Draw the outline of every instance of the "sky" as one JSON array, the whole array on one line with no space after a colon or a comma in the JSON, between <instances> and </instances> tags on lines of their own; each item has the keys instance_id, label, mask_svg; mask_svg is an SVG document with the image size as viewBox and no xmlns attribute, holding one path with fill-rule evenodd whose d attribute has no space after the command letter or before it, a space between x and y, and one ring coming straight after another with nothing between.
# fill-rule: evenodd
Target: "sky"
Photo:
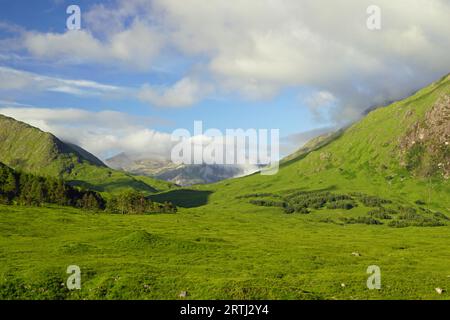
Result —
<instances>
[{"instance_id":1,"label":"sky","mask_svg":"<svg viewBox=\"0 0 450 320\"><path fill-rule=\"evenodd\" d=\"M62 139L79 145L103 159L121 152L151 155L167 155L170 148L170 134L179 127L193 131L194 121L201 120L205 128L230 129L279 129L282 143L281 154L286 154L293 151L315 135L344 126L358 119L366 109L405 97L420 88L450 72L450 2L446 0L343 0L338 2L323 0L111 0L107 1L21 0L0 0L0 112L53 133ZM68 30L66 22L70 15L66 11L69 5L78 5L81 10L81 30ZM379 8L380 28L373 30L366 25L373 12L366 11L372 4Z\"/></svg>"}]
</instances>

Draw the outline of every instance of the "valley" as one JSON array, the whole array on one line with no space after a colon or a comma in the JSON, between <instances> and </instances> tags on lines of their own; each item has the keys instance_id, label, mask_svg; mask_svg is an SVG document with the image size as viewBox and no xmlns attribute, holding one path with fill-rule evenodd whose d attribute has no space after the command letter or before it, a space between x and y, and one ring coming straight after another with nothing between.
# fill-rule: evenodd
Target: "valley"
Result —
<instances>
[{"instance_id":1,"label":"valley","mask_svg":"<svg viewBox=\"0 0 450 320\"><path fill-rule=\"evenodd\" d=\"M277 175L265 176L258 173L215 183L181 187L152 178L110 169L72 149L68 152L48 151L57 139L22 125L2 117L2 138L14 131L17 135L13 142L4 138L0 144L0 161L15 169L62 178L73 186L97 191L108 201L128 188L134 189L155 203L170 202L177 206L177 212L141 212L137 214L118 214L46 203L34 206L16 204L0 206L0 299L447 299L450 286L450 187L448 179L450 160L448 144L450 76L446 76L408 98L374 110L361 120L337 133L316 139L283 161ZM36 151L29 154L15 144L25 132L51 144L41 143L42 156ZM73 291L65 289L67 265L77 265L81 267L82 289ZM369 290L366 284L368 267L374 265L381 269L381 290ZM55 159L48 165L41 165L45 159ZM13 158L10 149L17 149Z\"/></svg>"}]
</instances>

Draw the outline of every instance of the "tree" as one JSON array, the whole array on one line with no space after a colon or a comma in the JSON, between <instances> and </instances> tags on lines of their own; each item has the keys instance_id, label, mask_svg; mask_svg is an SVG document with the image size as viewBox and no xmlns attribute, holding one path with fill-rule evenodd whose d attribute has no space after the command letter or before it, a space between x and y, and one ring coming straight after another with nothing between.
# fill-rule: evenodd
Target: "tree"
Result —
<instances>
[{"instance_id":1,"label":"tree","mask_svg":"<svg viewBox=\"0 0 450 320\"><path fill-rule=\"evenodd\" d=\"M39 180L37 179L33 179L31 183L31 184L30 192L31 204L36 205L42 205L44 202L44 193L43 186Z\"/></svg>"},{"instance_id":2,"label":"tree","mask_svg":"<svg viewBox=\"0 0 450 320\"><path fill-rule=\"evenodd\" d=\"M3 191L7 198L9 202L10 201L17 195L18 189L18 182L16 177L13 172L10 171L6 176L6 178L3 184Z\"/></svg>"}]
</instances>

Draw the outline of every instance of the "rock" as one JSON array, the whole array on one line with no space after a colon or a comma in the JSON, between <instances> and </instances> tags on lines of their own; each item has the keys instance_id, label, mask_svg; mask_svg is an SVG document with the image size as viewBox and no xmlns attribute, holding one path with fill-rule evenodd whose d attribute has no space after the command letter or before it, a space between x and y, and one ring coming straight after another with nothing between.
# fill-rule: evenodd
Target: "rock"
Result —
<instances>
[{"instance_id":1,"label":"rock","mask_svg":"<svg viewBox=\"0 0 450 320\"><path fill-rule=\"evenodd\" d=\"M435 288L435 291L439 294L443 294L441 293L445 292L445 290L441 288Z\"/></svg>"}]
</instances>

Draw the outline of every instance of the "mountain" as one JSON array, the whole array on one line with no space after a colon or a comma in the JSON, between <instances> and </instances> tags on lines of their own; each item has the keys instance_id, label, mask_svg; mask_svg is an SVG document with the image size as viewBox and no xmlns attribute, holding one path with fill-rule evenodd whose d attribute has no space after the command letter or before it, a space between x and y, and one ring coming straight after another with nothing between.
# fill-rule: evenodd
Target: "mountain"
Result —
<instances>
[{"instance_id":1,"label":"mountain","mask_svg":"<svg viewBox=\"0 0 450 320\"><path fill-rule=\"evenodd\" d=\"M246 177L220 182L200 189L212 191L211 201L231 203L237 194L242 194L241 190L250 190L254 193L265 193L284 194L292 190L333 190L347 193L362 192L370 195L393 198L410 203L425 202L431 207L450 211L450 185L448 180L450 173L450 76L448 75L405 99L395 102L388 106L376 108L361 120L343 130L314 139L298 151L282 161L279 172L272 176L264 176L256 174Z\"/></svg>"},{"instance_id":2,"label":"mountain","mask_svg":"<svg viewBox=\"0 0 450 320\"><path fill-rule=\"evenodd\" d=\"M136 157L128 155L123 152L115 156L105 160L106 164L110 167L119 170L121 170L135 174L151 176L156 176L164 172L180 167L180 165L175 164L169 160L159 159L140 157Z\"/></svg>"},{"instance_id":3,"label":"mountain","mask_svg":"<svg viewBox=\"0 0 450 320\"><path fill-rule=\"evenodd\" d=\"M205 184L212 183L247 174L254 171L247 171L243 166L223 165L214 165L202 164L200 165L183 165L177 168L167 170L156 175L156 178L172 182L182 186L188 186L196 184Z\"/></svg>"},{"instance_id":4,"label":"mountain","mask_svg":"<svg viewBox=\"0 0 450 320\"><path fill-rule=\"evenodd\" d=\"M108 168L103 162L82 148L73 144L63 142L53 135L12 118L0 115L0 161L14 169L39 175L63 178L72 184L86 187L101 192L122 190L128 188L133 188L149 194L159 190L164 190L170 187L170 184L146 177L138 177Z\"/></svg>"},{"instance_id":5,"label":"mountain","mask_svg":"<svg viewBox=\"0 0 450 320\"><path fill-rule=\"evenodd\" d=\"M56 176L70 173L71 169L77 164L84 163L101 167L106 167L101 161L91 154L84 150L73 145L64 143L50 133L46 133L23 122L17 121L12 118L0 115L0 156L2 161L7 164L18 169Z\"/></svg>"},{"instance_id":6,"label":"mountain","mask_svg":"<svg viewBox=\"0 0 450 320\"><path fill-rule=\"evenodd\" d=\"M140 175L144 175L171 182L181 186L190 186L196 184L205 184L212 183L231 178L244 175L256 171L246 167L233 165L207 165L209 164L193 165L175 164L169 160L165 160L144 158L135 158L124 153L119 154L106 160L107 165L115 169Z\"/></svg>"}]
</instances>

